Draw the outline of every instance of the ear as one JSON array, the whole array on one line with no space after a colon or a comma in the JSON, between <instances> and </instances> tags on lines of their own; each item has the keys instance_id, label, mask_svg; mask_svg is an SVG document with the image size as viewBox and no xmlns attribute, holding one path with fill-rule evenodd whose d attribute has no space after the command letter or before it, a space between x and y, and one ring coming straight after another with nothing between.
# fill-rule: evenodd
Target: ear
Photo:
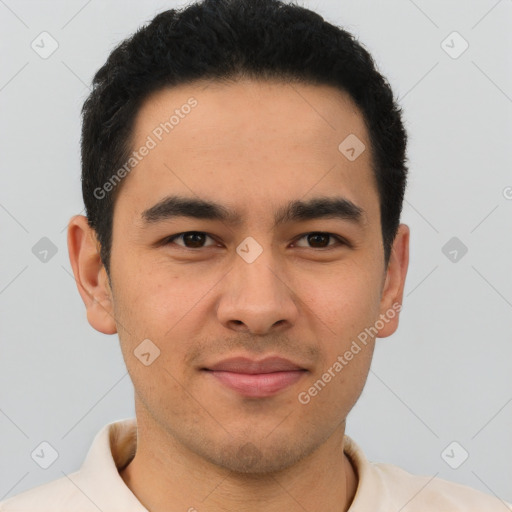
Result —
<instances>
[{"instance_id":1,"label":"ear","mask_svg":"<svg viewBox=\"0 0 512 512\"><path fill-rule=\"evenodd\" d=\"M115 334L117 330L113 310L113 299L106 272L100 257L100 245L97 239L95 231L89 226L87 218L82 215L76 215L71 218L68 224L67 239L69 256L78 290L86 307L88 321L94 329L105 334Z\"/></svg>"},{"instance_id":2,"label":"ear","mask_svg":"<svg viewBox=\"0 0 512 512\"><path fill-rule=\"evenodd\" d=\"M393 244L381 294L379 324L385 324L382 328L378 330L377 337L383 338L389 336L395 332L398 327L399 319L399 311L401 310L405 281L408 268L409 258L409 244L410 232L409 227L405 224L400 224Z\"/></svg>"}]
</instances>

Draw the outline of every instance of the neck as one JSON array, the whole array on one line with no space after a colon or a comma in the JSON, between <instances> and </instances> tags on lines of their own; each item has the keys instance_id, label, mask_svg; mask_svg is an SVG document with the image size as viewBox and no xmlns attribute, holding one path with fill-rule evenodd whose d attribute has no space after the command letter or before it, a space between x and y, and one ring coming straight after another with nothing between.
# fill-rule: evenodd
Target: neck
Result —
<instances>
[{"instance_id":1,"label":"neck","mask_svg":"<svg viewBox=\"0 0 512 512\"><path fill-rule=\"evenodd\" d=\"M358 482L356 472L344 451L345 422L320 446L312 453L294 465L278 472L262 474L236 473L218 466L191 452L153 425L150 430L138 417L138 430L136 454L132 461L120 471L120 475L137 499L151 512L187 511L194 512L222 512L236 510L240 512L276 512L284 510L292 512L335 510L347 512L355 494Z\"/></svg>"}]
</instances>

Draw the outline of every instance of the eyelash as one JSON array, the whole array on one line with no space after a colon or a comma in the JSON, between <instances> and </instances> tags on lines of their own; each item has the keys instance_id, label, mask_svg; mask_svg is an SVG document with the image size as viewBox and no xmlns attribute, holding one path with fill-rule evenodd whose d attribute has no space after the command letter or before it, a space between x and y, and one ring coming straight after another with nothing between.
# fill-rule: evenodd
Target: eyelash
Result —
<instances>
[{"instance_id":1,"label":"eyelash","mask_svg":"<svg viewBox=\"0 0 512 512\"><path fill-rule=\"evenodd\" d=\"M333 239L335 239L338 243L333 245L329 245L323 248L310 248L317 251L332 249L333 247L346 245L345 246L351 247L350 243L338 235L332 233L326 232L317 231L313 231L304 234L295 239L298 241L310 235L321 235L328 236ZM216 239L212 236L205 232L197 231L188 231L169 236L162 241L162 245L170 245L175 240L184 236L184 235L193 233L196 234L203 234L209 237L213 240ZM184 249L192 251L197 251L206 247L195 248L191 248L184 246L178 246Z\"/></svg>"}]
</instances>

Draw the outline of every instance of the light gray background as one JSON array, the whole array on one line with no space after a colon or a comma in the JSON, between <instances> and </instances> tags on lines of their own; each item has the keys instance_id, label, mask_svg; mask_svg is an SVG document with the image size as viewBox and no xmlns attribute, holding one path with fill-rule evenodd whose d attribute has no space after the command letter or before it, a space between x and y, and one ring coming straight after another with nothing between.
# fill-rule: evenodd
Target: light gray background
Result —
<instances>
[{"instance_id":1,"label":"light gray background","mask_svg":"<svg viewBox=\"0 0 512 512\"><path fill-rule=\"evenodd\" d=\"M512 119L512 0L426 1L316 0L302 3L355 34L369 49L403 105L409 140L410 175L402 221L411 227L411 258L399 330L391 337L378 340L373 365L363 395L348 419L347 433L361 445L370 460L393 463L411 472L457 481L512 502L512 157L511 153ZM71 272L66 243L66 225L71 216L82 211L79 158L80 110L94 72L102 65L115 44L163 9L185 5L170 1L28 1L0 0L1 66L0 70L1 148L0 224L2 244L0 272L0 500L79 469L95 434L105 423L134 415L132 386L122 359L117 336L105 336L90 328ZM44 439L57 449L60 458L46 471L35 464L30 454ZM54 54L43 60L31 47L31 42L45 30L60 44ZM455 439L470 455L457 470L449 467L440 454ZM455 30L469 43L469 48L455 60L440 45ZM59 252L44 264L31 251L43 236L54 242ZM454 236L467 246L468 252L455 263L446 257L441 248Z\"/></svg>"}]
</instances>

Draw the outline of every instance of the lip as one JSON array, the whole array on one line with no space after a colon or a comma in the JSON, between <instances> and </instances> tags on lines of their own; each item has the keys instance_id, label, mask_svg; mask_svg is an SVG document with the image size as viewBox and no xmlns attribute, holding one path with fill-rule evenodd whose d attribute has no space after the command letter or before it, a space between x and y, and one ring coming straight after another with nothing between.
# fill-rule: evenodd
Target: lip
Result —
<instances>
[{"instance_id":1,"label":"lip","mask_svg":"<svg viewBox=\"0 0 512 512\"><path fill-rule=\"evenodd\" d=\"M259 361L254 360L244 357L236 357L221 361L207 368L201 369L222 384L246 397L262 398L274 395L300 380L308 370L293 362L281 357L269 357Z\"/></svg>"},{"instance_id":2,"label":"lip","mask_svg":"<svg viewBox=\"0 0 512 512\"><path fill-rule=\"evenodd\" d=\"M285 358L275 356L273 357L268 357L258 361L245 357L235 357L226 359L206 368L208 370L250 374L259 374L300 370L304 370L305 368Z\"/></svg>"}]
</instances>

